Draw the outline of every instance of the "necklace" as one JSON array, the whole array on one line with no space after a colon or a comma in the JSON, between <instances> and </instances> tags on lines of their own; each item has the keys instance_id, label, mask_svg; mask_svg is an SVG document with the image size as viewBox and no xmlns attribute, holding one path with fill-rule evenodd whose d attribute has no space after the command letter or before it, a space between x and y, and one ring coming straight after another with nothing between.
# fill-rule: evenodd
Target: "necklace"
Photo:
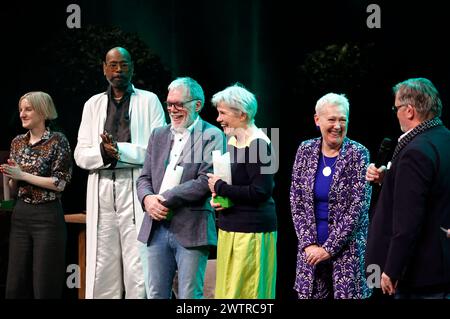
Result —
<instances>
[{"instance_id":1,"label":"necklace","mask_svg":"<svg viewBox=\"0 0 450 319\"><path fill-rule=\"evenodd\" d=\"M325 167L323 168L322 173L325 177L327 177L331 174L332 170L332 167L336 164L337 160L337 155L334 163L330 166L328 166L325 161L325 156L322 152L322 156L323 162Z\"/></svg>"}]
</instances>

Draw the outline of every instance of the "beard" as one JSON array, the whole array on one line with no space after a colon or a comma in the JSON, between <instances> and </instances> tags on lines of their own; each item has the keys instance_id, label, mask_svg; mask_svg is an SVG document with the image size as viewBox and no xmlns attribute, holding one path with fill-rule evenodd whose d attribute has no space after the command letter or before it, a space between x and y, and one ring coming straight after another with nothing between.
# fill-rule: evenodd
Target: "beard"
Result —
<instances>
[{"instance_id":1,"label":"beard","mask_svg":"<svg viewBox=\"0 0 450 319\"><path fill-rule=\"evenodd\" d=\"M130 84L130 79L126 77L113 77L115 78L108 79L108 81L112 87L122 89L127 89Z\"/></svg>"}]
</instances>

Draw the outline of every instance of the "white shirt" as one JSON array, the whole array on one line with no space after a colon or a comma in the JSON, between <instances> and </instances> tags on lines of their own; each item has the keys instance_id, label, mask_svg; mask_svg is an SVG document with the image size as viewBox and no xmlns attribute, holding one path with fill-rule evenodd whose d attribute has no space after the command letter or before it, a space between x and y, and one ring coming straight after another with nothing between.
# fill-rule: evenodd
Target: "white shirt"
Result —
<instances>
[{"instance_id":1,"label":"white shirt","mask_svg":"<svg viewBox=\"0 0 450 319\"><path fill-rule=\"evenodd\" d=\"M402 139L407 135L413 130L413 128L409 130L403 134L398 138L398 142L400 142L401 138Z\"/></svg>"},{"instance_id":2,"label":"white shirt","mask_svg":"<svg viewBox=\"0 0 450 319\"><path fill-rule=\"evenodd\" d=\"M174 136L174 141L170 152L169 163L167 168L174 168L178 161L183 149L189 138L194 127L201 117L197 116L196 120L187 128L174 129L173 127L169 128Z\"/></svg>"},{"instance_id":3,"label":"white shirt","mask_svg":"<svg viewBox=\"0 0 450 319\"><path fill-rule=\"evenodd\" d=\"M404 133L398 138L398 142L400 142L400 140L407 136L413 129L413 128ZM390 160L387 165L387 170L389 170L392 164L392 163Z\"/></svg>"}]
</instances>

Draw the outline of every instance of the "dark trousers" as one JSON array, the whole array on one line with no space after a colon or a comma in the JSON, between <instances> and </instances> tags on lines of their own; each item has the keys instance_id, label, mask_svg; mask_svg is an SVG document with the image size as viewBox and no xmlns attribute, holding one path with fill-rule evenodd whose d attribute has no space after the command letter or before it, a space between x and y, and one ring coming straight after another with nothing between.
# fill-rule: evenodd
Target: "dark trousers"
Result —
<instances>
[{"instance_id":1,"label":"dark trousers","mask_svg":"<svg viewBox=\"0 0 450 319\"><path fill-rule=\"evenodd\" d=\"M62 207L59 201L42 204L28 204L19 200L14 209L11 219L9 257L6 290L5 297L9 299L24 298L61 298L65 279L65 252L67 232Z\"/></svg>"},{"instance_id":2,"label":"dark trousers","mask_svg":"<svg viewBox=\"0 0 450 319\"><path fill-rule=\"evenodd\" d=\"M397 290L394 297L396 299L446 299L450 299L450 291L432 292L410 292L406 290L398 289Z\"/></svg>"}]
</instances>

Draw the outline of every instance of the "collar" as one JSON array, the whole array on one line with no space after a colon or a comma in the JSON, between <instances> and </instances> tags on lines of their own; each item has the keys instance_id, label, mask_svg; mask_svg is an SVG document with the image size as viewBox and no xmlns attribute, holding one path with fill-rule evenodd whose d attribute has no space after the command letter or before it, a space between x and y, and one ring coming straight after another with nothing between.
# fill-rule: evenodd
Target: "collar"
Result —
<instances>
[{"instance_id":1,"label":"collar","mask_svg":"<svg viewBox=\"0 0 450 319\"><path fill-rule=\"evenodd\" d=\"M414 128L411 129L404 133L398 138L398 142L409 134Z\"/></svg>"},{"instance_id":2,"label":"collar","mask_svg":"<svg viewBox=\"0 0 450 319\"><path fill-rule=\"evenodd\" d=\"M235 136L233 136L229 139L228 144L238 148L250 147L251 142L259 138L263 139L267 144L270 144L270 140L266 134L260 129L258 128L253 124L252 124L246 129L245 133L246 137L245 142L242 146L237 144L237 140Z\"/></svg>"},{"instance_id":3,"label":"collar","mask_svg":"<svg viewBox=\"0 0 450 319\"><path fill-rule=\"evenodd\" d=\"M124 93L124 97L126 95L130 95L134 93L135 93L134 86L130 83ZM112 93L112 87L110 84L107 89L106 94L107 94L109 99L111 99L113 98Z\"/></svg>"},{"instance_id":4,"label":"collar","mask_svg":"<svg viewBox=\"0 0 450 319\"><path fill-rule=\"evenodd\" d=\"M51 134L49 127L46 127L44 132L41 138L41 141L49 139ZM25 135L25 141L29 144L31 133L30 129Z\"/></svg>"},{"instance_id":5,"label":"collar","mask_svg":"<svg viewBox=\"0 0 450 319\"><path fill-rule=\"evenodd\" d=\"M393 161L396 157L405 146L409 143L418 135L431 128L438 126L443 126L443 124L440 118L439 117L435 117L433 118L422 122L411 130L402 135L398 142L396 147L392 156Z\"/></svg>"}]
</instances>

